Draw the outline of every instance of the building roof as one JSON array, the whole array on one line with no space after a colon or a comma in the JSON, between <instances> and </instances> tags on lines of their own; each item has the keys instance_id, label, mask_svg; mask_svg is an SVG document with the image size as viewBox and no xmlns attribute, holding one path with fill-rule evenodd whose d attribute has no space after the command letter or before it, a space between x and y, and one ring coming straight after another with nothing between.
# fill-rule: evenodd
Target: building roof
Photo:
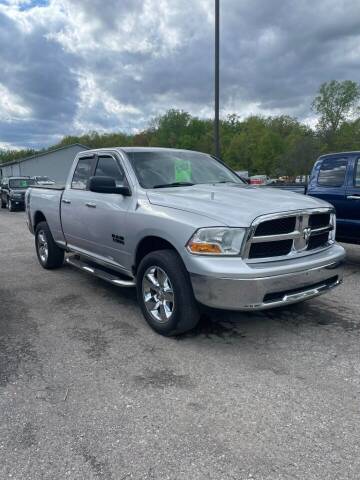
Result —
<instances>
[{"instance_id":1,"label":"building roof","mask_svg":"<svg viewBox=\"0 0 360 480\"><path fill-rule=\"evenodd\" d=\"M89 147L83 145L79 143L75 143L73 144L67 145L53 149L48 150L43 152L40 152L30 156L14 160L4 163L0 163L0 168L24 162L28 160L46 155L62 150L76 146L78 146L85 150L89 150Z\"/></svg>"}]
</instances>

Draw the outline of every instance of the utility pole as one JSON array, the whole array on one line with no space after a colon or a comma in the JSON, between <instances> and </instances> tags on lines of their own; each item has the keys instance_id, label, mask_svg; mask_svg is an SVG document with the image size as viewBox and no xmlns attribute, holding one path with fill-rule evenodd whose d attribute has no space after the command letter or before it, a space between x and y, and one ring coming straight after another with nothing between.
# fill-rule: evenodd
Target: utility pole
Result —
<instances>
[{"instance_id":1,"label":"utility pole","mask_svg":"<svg viewBox=\"0 0 360 480\"><path fill-rule=\"evenodd\" d=\"M219 75L219 50L220 28L220 11L219 4L220 0L215 0L215 110L214 131L215 155L220 159L220 137L219 114L219 86L220 82Z\"/></svg>"}]
</instances>

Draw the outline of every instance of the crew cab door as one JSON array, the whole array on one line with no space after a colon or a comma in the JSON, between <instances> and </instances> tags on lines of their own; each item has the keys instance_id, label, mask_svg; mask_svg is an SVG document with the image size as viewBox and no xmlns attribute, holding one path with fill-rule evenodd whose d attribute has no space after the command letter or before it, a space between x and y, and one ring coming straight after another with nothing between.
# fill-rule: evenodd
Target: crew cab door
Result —
<instances>
[{"instance_id":1,"label":"crew cab door","mask_svg":"<svg viewBox=\"0 0 360 480\"><path fill-rule=\"evenodd\" d=\"M102 261L111 266L118 266L122 267L125 263L125 252L124 248L125 238L124 232L125 228L125 216L130 204L130 198L119 194L112 194L92 192L88 190L88 183L91 176L112 176L115 180L118 187L127 183L124 171L118 159L112 155L103 155L79 158L70 185L64 192L61 205L61 211L62 225L66 241L71 249L78 252Z\"/></svg>"},{"instance_id":2,"label":"crew cab door","mask_svg":"<svg viewBox=\"0 0 360 480\"><path fill-rule=\"evenodd\" d=\"M325 200L334 206L337 214L337 234L340 238L348 235L348 201L346 197L346 181L348 173L351 167L351 156L335 156L321 159L315 164L311 177L308 189L308 194L315 197Z\"/></svg>"},{"instance_id":3,"label":"crew cab door","mask_svg":"<svg viewBox=\"0 0 360 480\"><path fill-rule=\"evenodd\" d=\"M347 212L347 235L349 240L353 240L360 243L360 157L353 157L350 170L349 172L347 185L346 190Z\"/></svg>"},{"instance_id":4,"label":"crew cab door","mask_svg":"<svg viewBox=\"0 0 360 480\"><path fill-rule=\"evenodd\" d=\"M125 268L126 263L126 250L125 245L127 237L126 232L126 220L127 212L132 201L131 197L122 195L118 193L102 193L86 191L86 210L84 213L84 220L87 226L88 238L91 244L91 248L92 256L112 266ZM94 176L109 177L114 179L117 187L125 186L129 186L121 161L115 154L102 154L97 156L94 172Z\"/></svg>"},{"instance_id":5,"label":"crew cab door","mask_svg":"<svg viewBox=\"0 0 360 480\"><path fill-rule=\"evenodd\" d=\"M91 235L91 228L87 222L88 207L85 205L89 200L88 182L95 169L96 161L95 155L80 157L78 160L70 183L64 191L61 201L61 221L64 234L67 243L70 248L85 254L90 254L92 250Z\"/></svg>"}]
</instances>

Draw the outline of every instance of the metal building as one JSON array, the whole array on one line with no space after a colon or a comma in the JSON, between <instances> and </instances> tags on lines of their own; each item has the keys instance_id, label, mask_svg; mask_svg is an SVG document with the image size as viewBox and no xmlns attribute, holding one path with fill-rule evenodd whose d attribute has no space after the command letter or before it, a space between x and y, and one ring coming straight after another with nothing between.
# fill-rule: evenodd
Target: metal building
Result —
<instances>
[{"instance_id":1,"label":"metal building","mask_svg":"<svg viewBox=\"0 0 360 480\"><path fill-rule=\"evenodd\" d=\"M6 163L0 164L0 178L12 176L47 176L57 182L65 182L74 159L77 153L89 149L85 146L77 143L49 151L36 154L32 156Z\"/></svg>"}]
</instances>

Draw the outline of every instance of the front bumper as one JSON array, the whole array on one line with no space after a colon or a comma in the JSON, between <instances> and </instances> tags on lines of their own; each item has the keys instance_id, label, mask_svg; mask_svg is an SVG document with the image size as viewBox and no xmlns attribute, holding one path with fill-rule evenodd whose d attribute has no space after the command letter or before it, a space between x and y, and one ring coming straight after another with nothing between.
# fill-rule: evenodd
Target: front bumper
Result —
<instances>
[{"instance_id":1,"label":"front bumper","mask_svg":"<svg viewBox=\"0 0 360 480\"><path fill-rule=\"evenodd\" d=\"M25 205L25 202L24 197L10 197L9 200L11 200L13 207L24 209Z\"/></svg>"},{"instance_id":2,"label":"front bumper","mask_svg":"<svg viewBox=\"0 0 360 480\"><path fill-rule=\"evenodd\" d=\"M341 284L343 277L343 261L345 256L344 249L336 244L336 256L332 251L327 261L323 261L321 265L310 264L311 258L307 268L300 271L295 269L291 272L269 275L269 268L266 269L266 275L262 276L261 269L257 269L257 275L253 277L239 275L237 278L231 277L217 277L191 273L191 279L195 297L201 303L210 307L233 310L262 310L302 301L320 295Z\"/></svg>"}]
</instances>

